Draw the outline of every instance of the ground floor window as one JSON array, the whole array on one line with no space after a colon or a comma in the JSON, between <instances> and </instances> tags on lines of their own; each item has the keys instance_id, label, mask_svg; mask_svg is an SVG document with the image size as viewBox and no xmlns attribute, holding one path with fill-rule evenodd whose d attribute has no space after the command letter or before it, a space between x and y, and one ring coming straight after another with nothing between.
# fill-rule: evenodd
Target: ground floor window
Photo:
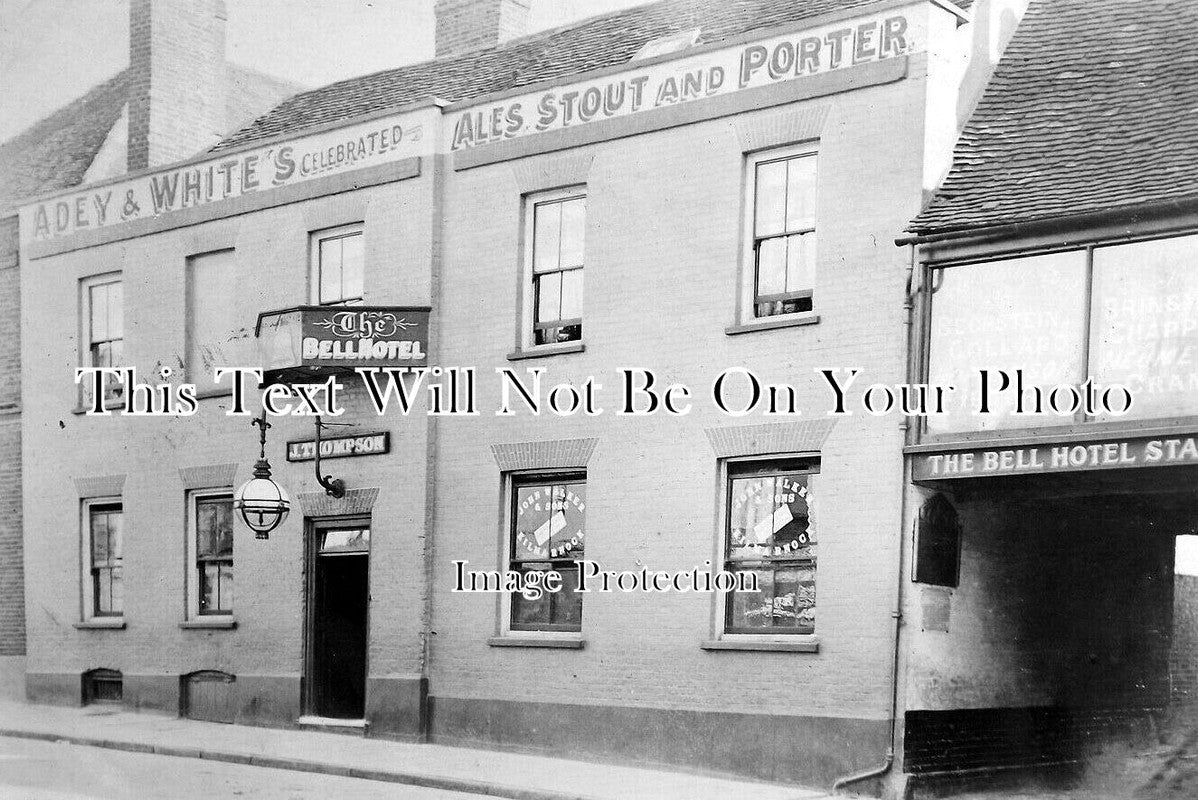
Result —
<instances>
[{"instance_id":1,"label":"ground floor window","mask_svg":"<svg viewBox=\"0 0 1198 800\"><path fill-rule=\"evenodd\" d=\"M123 616L123 511L120 503L90 503L86 507L88 568L86 592L92 617Z\"/></svg>"},{"instance_id":2,"label":"ground floor window","mask_svg":"<svg viewBox=\"0 0 1198 800\"><path fill-rule=\"evenodd\" d=\"M511 595L510 629L526 631L581 631L582 595L576 592L577 576L574 560L582 558L585 550L585 520L586 496L585 475L568 474L514 480L512 491L511 529L509 539L509 570L522 573L556 570L562 577L562 591L543 593L538 599L529 599L519 592Z\"/></svg>"},{"instance_id":3,"label":"ground floor window","mask_svg":"<svg viewBox=\"0 0 1198 800\"><path fill-rule=\"evenodd\" d=\"M816 604L816 545L813 486L819 463L808 460L734 462L729 465L727 481L727 508L724 569L734 573L751 573L756 579L756 591L736 591L726 596L725 631L729 633L768 633L811 634L815 632Z\"/></svg>"},{"instance_id":4,"label":"ground floor window","mask_svg":"<svg viewBox=\"0 0 1198 800\"><path fill-rule=\"evenodd\" d=\"M195 544L197 600L197 611L198 615L231 614L233 597L233 500L231 495L215 495L199 496L195 497Z\"/></svg>"}]
</instances>

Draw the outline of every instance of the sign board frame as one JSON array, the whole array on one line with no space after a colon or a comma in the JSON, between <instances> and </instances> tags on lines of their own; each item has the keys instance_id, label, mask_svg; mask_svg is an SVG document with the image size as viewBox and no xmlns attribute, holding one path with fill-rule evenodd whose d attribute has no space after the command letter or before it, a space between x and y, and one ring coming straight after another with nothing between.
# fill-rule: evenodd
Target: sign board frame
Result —
<instances>
[{"instance_id":1,"label":"sign board frame","mask_svg":"<svg viewBox=\"0 0 1198 800\"><path fill-rule=\"evenodd\" d=\"M912 459L912 482L919 483L1017 475L1068 473L1104 470L1119 470L1188 465L1198 466L1198 433L1180 432L1141 436L1117 436L1069 441L1055 441L1050 439L1040 442L914 452L909 454Z\"/></svg>"},{"instance_id":2,"label":"sign board frame","mask_svg":"<svg viewBox=\"0 0 1198 800\"><path fill-rule=\"evenodd\" d=\"M321 452L319 457L323 459L383 455L390 453L390 431L376 431L367 433L345 436L321 438L322 451L327 444L329 452ZM291 463L311 462L315 460L315 439L299 439L286 442L286 460ZM354 442L367 439L373 440L379 443L378 448L356 452L338 451L338 444L346 442ZM313 451L311 455L294 451L295 449L311 444Z\"/></svg>"},{"instance_id":3,"label":"sign board frame","mask_svg":"<svg viewBox=\"0 0 1198 800\"><path fill-rule=\"evenodd\" d=\"M422 367L429 365L430 306L334 305L326 306L303 305L282 309L260 312L254 330L266 383L283 382L321 382L331 375L350 372L358 368L389 368Z\"/></svg>"}]
</instances>

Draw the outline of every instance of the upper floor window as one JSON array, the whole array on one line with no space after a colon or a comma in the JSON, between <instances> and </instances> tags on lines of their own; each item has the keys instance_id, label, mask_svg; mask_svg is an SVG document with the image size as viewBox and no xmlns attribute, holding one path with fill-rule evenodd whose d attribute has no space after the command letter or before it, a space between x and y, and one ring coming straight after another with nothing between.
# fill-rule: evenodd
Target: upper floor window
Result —
<instances>
[{"instance_id":1,"label":"upper floor window","mask_svg":"<svg viewBox=\"0 0 1198 800\"><path fill-rule=\"evenodd\" d=\"M191 257L187 261L187 306L186 363L187 379L202 391L217 389L214 374L215 368L240 366L237 350L237 340L246 338L247 334L239 324L236 311L235 266L234 251L226 250Z\"/></svg>"},{"instance_id":2,"label":"upper floor window","mask_svg":"<svg viewBox=\"0 0 1198 800\"><path fill-rule=\"evenodd\" d=\"M783 152L771 152L752 157L749 161L751 222L751 290L745 293L751 300L752 316L757 318L812 311L816 256L816 155L811 149L791 150Z\"/></svg>"},{"instance_id":3,"label":"upper floor window","mask_svg":"<svg viewBox=\"0 0 1198 800\"><path fill-rule=\"evenodd\" d=\"M538 345L580 341L582 337L583 280L586 198L579 190L548 192L529 198L528 240L533 244L527 250L529 263L531 319L530 344Z\"/></svg>"},{"instance_id":4,"label":"upper floor window","mask_svg":"<svg viewBox=\"0 0 1198 800\"><path fill-rule=\"evenodd\" d=\"M727 514L724 569L734 573L752 573L757 591L734 591L725 598L725 633L813 634L815 630L816 540L812 485L819 466L811 461L786 461L739 462L729 466L727 484Z\"/></svg>"},{"instance_id":5,"label":"upper floor window","mask_svg":"<svg viewBox=\"0 0 1198 800\"><path fill-rule=\"evenodd\" d=\"M318 305L361 304L363 297L364 271L364 232L361 223L313 233L311 237L312 302Z\"/></svg>"},{"instance_id":6,"label":"upper floor window","mask_svg":"<svg viewBox=\"0 0 1198 800\"><path fill-rule=\"evenodd\" d=\"M123 365L123 289L119 274L87 278L81 284L81 324L86 344L86 351L80 355L83 365L89 367L119 367ZM116 400L122 396L122 384L114 375L105 378L105 401ZM91 381L82 381L85 404L89 401Z\"/></svg>"},{"instance_id":7,"label":"upper floor window","mask_svg":"<svg viewBox=\"0 0 1198 800\"><path fill-rule=\"evenodd\" d=\"M85 593L86 607L90 617L123 616L123 511L120 502L97 501L85 503L84 521L87 526L86 540L87 548Z\"/></svg>"}]
</instances>

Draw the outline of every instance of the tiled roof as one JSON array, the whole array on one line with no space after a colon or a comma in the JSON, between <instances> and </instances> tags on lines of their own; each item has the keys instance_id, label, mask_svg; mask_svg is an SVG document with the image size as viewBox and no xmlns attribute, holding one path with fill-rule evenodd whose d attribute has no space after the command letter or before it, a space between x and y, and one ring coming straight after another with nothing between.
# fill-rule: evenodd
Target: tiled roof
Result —
<instances>
[{"instance_id":1,"label":"tiled roof","mask_svg":"<svg viewBox=\"0 0 1198 800\"><path fill-rule=\"evenodd\" d=\"M1028 222L1198 197L1198 3L1191 0L1033 0L957 144L953 166L926 210L914 219L908 229L922 235L963 231L1017 222Z\"/></svg>"},{"instance_id":2,"label":"tiled roof","mask_svg":"<svg viewBox=\"0 0 1198 800\"><path fill-rule=\"evenodd\" d=\"M4 143L0 144L0 212L15 206L21 199L44 192L71 187L80 183L109 132L119 117L130 90L129 70L126 69Z\"/></svg>"},{"instance_id":3,"label":"tiled roof","mask_svg":"<svg viewBox=\"0 0 1198 800\"><path fill-rule=\"evenodd\" d=\"M11 139L0 144L0 213L10 209L29 197L80 184L129 98L132 86L129 68L125 69ZM231 127L244 124L262 110L298 89L295 84L233 64L227 64L227 78L229 85L226 114Z\"/></svg>"},{"instance_id":4,"label":"tiled roof","mask_svg":"<svg viewBox=\"0 0 1198 800\"><path fill-rule=\"evenodd\" d=\"M233 63L226 63L228 87L226 99L226 131L235 131L250 123L266 110L271 108L282 99L290 96L304 88L298 84Z\"/></svg>"},{"instance_id":5,"label":"tiled roof","mask_svg":"<svg viewBox=\"0 0 1198 800\"><path fill-rule=\"evenodd\" d=\"M331 84L293 97L215 147L219 150L432 97L454 102L628 62L647 41L697 28L701 29L698 44L718 42L750 31L783 25L843 9L868 6L877 0L665 0L590 18L568 26L515 39L497 46L409 65ZM950 0L956 7L968 8L972 0Z\"/></svg>"}]
</instances>

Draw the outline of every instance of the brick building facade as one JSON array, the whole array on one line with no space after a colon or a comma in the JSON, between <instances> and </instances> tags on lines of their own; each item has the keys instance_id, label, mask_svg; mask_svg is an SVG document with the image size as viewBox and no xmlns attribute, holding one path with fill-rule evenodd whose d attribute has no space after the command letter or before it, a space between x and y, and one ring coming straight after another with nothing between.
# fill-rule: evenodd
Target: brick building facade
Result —
<instances>
[{"instance_id":1,"label":"brick building facade","mask_svg":"<svg viewBox=\"0 0 1198 800\"><path fill-rule=\"evenodd\" d=\"M208 148L300 87L225 61L225 11L223 1L195 3L166 0L129 0L129 66L63 107L0 145L0 269L6 277L0 281L0 323L14 342L19 341L19 236L16 213L20 204L39 195L187 158ZM5 457L2 468L7 478L0 490L4 519L0 532L0 658L16 658L25 654L21 499L20 422L20 364L18 347L0 363L0 382L4 387L0 410ZM195 102L201 87L204 102Z\"/></svg>"},{"instance_id":2,"label":"brick building facade","mask_svg":"<svg viewBox=\"0 0 1198 800\"><path fill-rule=\"evenodd\" d=\"M0 657L15 657L25 655L24 590L22 548L21 466L20 453L21 432L19 411L20 385L19 344L16 350L10 350L0 362L0 375L4 380L4 396L0 403L0 434L6 456L3 462L4 489L0 491L0 506L4 511L4 521L0 528L0 553L5 554L0 571ZM13 342L20 342L19 288L20 282L18 219L13 216L0 221L0 323Z\"/></svg>"},{"instance_id":3,"label":"brick building facade","mask_svg":"<svg viewBox=\"0 0 1198 800\"><path fill-rule=\"evenodd\" d=\"M21 348L29 698L61 704L117 696L129 707L254 724L366 727L370 734L692 767L821 784L893 759L895 581L903 560L904 426L896 416L826 416L830 392L818 369L855 367L869 384L905 380L907 252L890 244L946 168L969 48L963 3L830 0L734 4L672 0L297 95L198 159L44 198L21 208ZM231 512L233 490L250 477L258 447L249 416L228 416L233 397L208 377L212 366L269 366L276 312L304 306L299 314L430 313L428 364L477 369L478 414L430 416L424 392L410 414L376 414L355 375L344 376L346 412L324 436L387 434L389 452L323 460L321 471L343 479L349 491L331 498L299 452L316 434L311 416L272 416L264 453L295 504L287 520L262 541ZM456 560L487 570L541 571L579 550L608 570L685 572L698 567L757 576L760 592L564 592L548 601L454 591ZM135 366L142 381L198 384L194 416L91 415L75 367ZM603 415L494 414L502 396L499 366L523 380L582 387L595 376ZM707 397L715 377L732 366L792 392L798 414L722 414ZM694 391L688 415L619 415L620 368L643 368ZM741 372L731 401L748 401Z\"/></svg>"}]
</instances>

